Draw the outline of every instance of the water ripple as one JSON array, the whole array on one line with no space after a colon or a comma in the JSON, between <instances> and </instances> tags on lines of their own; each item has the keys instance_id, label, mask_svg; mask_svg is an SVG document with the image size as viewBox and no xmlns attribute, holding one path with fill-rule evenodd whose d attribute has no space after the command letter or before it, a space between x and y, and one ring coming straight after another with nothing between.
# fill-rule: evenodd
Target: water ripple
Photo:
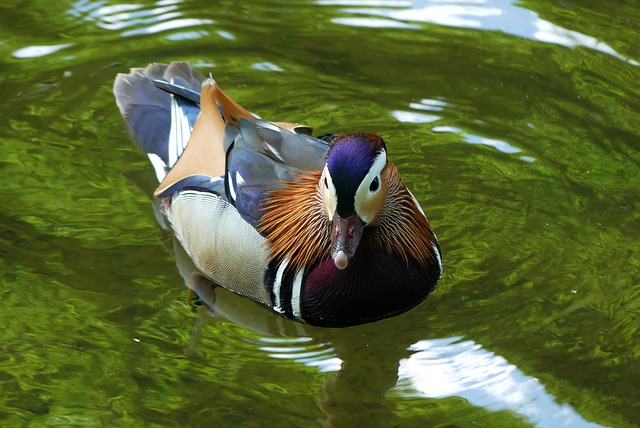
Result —
<instances>
[{"instance_id":1,"label":"water ripple","mask_svg":"<svg viewBox=\"0 0 640 428\"><path fill-rule=\"evenodd\" d=\"M320 372L329 372L340 371L342 364L342 360L336 356L333 348L324 343L313 344L311 338L285 338L263 337L258 340L264 343L259 349L268 353L269 357L277 359L286 359L309 366L317 367Z\"/></svg>"},{"instance_id":2,"label":"water ripple","mask_svg":"<svg viewBox=\"0 0 640 428\"><path fill-rule=\"evenodd\" d=\"M283 68L277 65L270 62L259 62L253 64L251 68L262 71L276 71L280 72L285 70Z\"/></svg>"},{"instance_id":3,"label":"water ripple","mask_svg":"<svg viewBox=\"0 0 640 428\"><path fill-rule=\"evenodd\" d=\"M154 3L152 7L136 4L125 4L105 5L101 2L89 2L82 0L75 3L68 13L73 16L93 22L100 28L111 31L122 31L122 36L126 37L144 34L153 34L176 30L204 26L215 22L209 19L191 18L186 17L179 9L180 0L161 0ZM173 39L191 39L201 37L204 33L192 31L177 37L174 34Z\"/></svg>"},{"instance_id":4,"label":"water ripple","mask_svg":"<svg viewBox=\"0 0 640 428\"><path fill-rule=\"evenodd\" d=\"M432 129L435 132L447 132L460 134L467 143L474 144L483 145L494 148L503 153L509 154L513 154L521 152L521 149L512 145L505 141L501 140L492 139L484 137L463 132L463 131L457 128L449 126L439 126Z\"/></svg>"},{"instance_id":5,"label":"water ripple","mask_svg":"<svg viewBox=\"0 0 640 428\"><path fill-rule=\"evenodd\" d=\"M391 112L392 116L397 120L401 122L418 124L434 122L443 118L439 115L422 113L412 111L396 110ZM413 102L409 104L410 109L432 112L441 112L452 106L448 103L442 100L422 99L419 103Z\"/></svg>"},{"instance_id":6,"label":"water ripple","mask_svg":"<svg viewBox=\"0 0 640 428\"><path fill-rule=\"evenodd\" d=\"M415 110L438 113L452 107L452 105L442 100L423 99L418 103L413 102L408 104L411 110L395 110L390 113L397 120L405 123L422 124L436 122L442 119L441 115L416 112ZM431 128L432 131L438 133L451 133L459 135L466 143L477 145L482 145L493 148L505 154L514 154L521 153L522 149L511 144L507 141L489 138L465 132L461 129L453 126L443 125L438 125ZM520 160L530 163L536 160L533 156L520 156Z\"/></svg>"},{"instance_id":7,"label":"water ripple","mask_svg":"<svg viewBox=\"0 0 640 428\"><path fill-rule=\"evenodd\" d=\"M335 6L347 6L342 12L352 15L369 15L365 18L357 17L346 17L334 18L332 22L343 25L372 27L421 28L412 23L419 22L444 26L498 31L539 42L555 44L571 48L584 47L610 55L633 65L640 65L639 63L617 52L609 45L591 36L563 28L541 18L537 13L509 0L455 0L441 1L434 0L422 1L418 0L397 2L362 0L319 0L317 4Z\"/></svg>"},{"instance_id":8,"label":"water ripple","mask_svg":"<svg viewBox=\"0 0 640 428\"><path fill-rule=\"evenodd\" d=\"M396 110L391 112L393 117L400 122L418 124L434 122L442 118L439 116L400 110Z\"/></svg>"}]
</instances>

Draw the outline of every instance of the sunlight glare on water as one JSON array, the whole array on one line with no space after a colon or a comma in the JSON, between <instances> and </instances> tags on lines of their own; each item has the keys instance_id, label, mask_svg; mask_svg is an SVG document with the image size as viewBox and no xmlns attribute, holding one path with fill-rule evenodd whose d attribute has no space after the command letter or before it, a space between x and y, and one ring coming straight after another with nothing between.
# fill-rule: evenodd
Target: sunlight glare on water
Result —
<instances>
[{"instance_id":1,"label":"sunlight glare on water","mask_svg":"<svg viewBox=\"0 0 640 428\"><path fill-rule=\"evenodd\" d=\"M483 349L472 341L463 341L461 337L443 339L423 340L412 345L409 349L415 352L408 358L400 361L398 373L399 380L393 392L407 396L420 396L429 398L462 397L474 405L493 411L508 410L517 413L536 426L552 428L560 426L573 427L599 427L600 425L588 422L569 405L557 403L557 399L548 393L538 380L527 376L503 358Z\"/></svg>"},{"instance_id":2,"label":"sunlight glare on water","mask_svg":"<svg viewBox=\"0 0 640 428\"><path fill-rule=\"evenodd\" d=\"M560 27L543 19L536 13L520 6L509 0L445 1L435 1L423 0L392 2L362 0L318 0L319 5L357 6L359 8L346 8L342 10L346 13L356 15L374 15L384 17L385 19L362 18L358 17L333 19L335 23L357 26L384 27L411 28L410 22L421 22L447 26L501 31L506 33L546 43L551 43L573 48L584 47L612 55L633 65L640 65L639 63L618 53L607 44L587 35Z\"/></svg>"}]
</instances>

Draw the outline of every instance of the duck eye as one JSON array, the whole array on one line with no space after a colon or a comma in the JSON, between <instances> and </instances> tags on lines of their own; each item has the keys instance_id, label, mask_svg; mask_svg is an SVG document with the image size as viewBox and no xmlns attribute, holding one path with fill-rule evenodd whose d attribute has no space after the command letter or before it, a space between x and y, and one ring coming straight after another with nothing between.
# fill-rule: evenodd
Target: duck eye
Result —
<instances>
[{"instance_id":1,"label":"duck eye","mask_svg":"<svg viewBox=\"0 0 640 428\"><path fill-rule=\"evenodd\" d=\"M375 177L373 181L371 183L369 189L370 192L375 192L379 187L379 181L378 177Z\"/></svg>"}]
</instances>

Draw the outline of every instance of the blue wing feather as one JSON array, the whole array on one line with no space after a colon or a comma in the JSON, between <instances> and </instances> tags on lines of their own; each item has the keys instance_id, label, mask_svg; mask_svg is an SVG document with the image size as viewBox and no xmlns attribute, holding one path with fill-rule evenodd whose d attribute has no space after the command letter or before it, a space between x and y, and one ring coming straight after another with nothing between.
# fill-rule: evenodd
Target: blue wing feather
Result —
<instances>
[{"instance_id":1,"label":"blue wing feather","mask_svg":"<svg viewBox=\"0 0 640 428\"><path fill-rule=\"evenodd\" d=\"M307 135L294 133L276 126L269 122L259 119L241 119L240 128L227 155L227 185L229 189L229 195L244 220L256 226L263 214L262 200L272 191L281 188L284 181L298 181L296 176L303 175L309 170L319 170L323 168L329 144Z\"/></svg>"},{"instance_id":2,"label":"blue wing feather","mask_svg":"<svg viewBox=\"0 0 640 428\"><path fill-rule=\"evenodd\" d=\"M119 74L114 84L114 92L117 104L131 132L134 136L139 146L145 153L157 155L165 164L167 168L171 168L176 159L172 163L169 154L169 140L172 124L172 101L176 104L179 114L184 115L188 123L192 129L199 112L199 93L204 77L185 63L176 62L169 65L159 64L152 64L145 69L135 68L128 74ZM182 146L186 146L189 135L182 135L184 140ZM196 100L193 93L198 95Z\"/></svg>"},{"instance_id":3,"label":"blue wing feather","mask_svg":"<svg viewBox=\"0 0 640 428\"><path fill-rule=\"evenodd\" d=\"M307 170L322 170L330 142L307 135L309 128L301 128L300 133L291 132L259 118L240 119L239 124L228 124L225 131L226 171L225 177L192 176L175 183L159 196L166 197L186 188L197 188L218 193L229 200L247 222L256 226L262 215L262 202L269 192L281 188L284 181L294 181ZM142 150L149 154L156 168L154 155L162 161L165 172L174 165L188 141L191 131L200 112L200 92L204 77L185 63L177 62L169 65L153 64L144 69L132 69L129 75L120 74L116 79L114 90L117 103L130 129ZM188 124L186 131L184 123Z\"/></svg>"},{"instance_id":4,"label":"blue wing feather","mask_svg":"<svg viewBox=\"0 0 640 428\"><path fill-rule=\"evenodd\" d=\"M175 94L180 96L187 100L199 105L200 101L200 96L199 87L197 91L185 86L189 84L180 78L173 78L171 83L164 80L156 79L153 80L154 85L159 88L169 93Z\"/></svg>"}]
</instances>

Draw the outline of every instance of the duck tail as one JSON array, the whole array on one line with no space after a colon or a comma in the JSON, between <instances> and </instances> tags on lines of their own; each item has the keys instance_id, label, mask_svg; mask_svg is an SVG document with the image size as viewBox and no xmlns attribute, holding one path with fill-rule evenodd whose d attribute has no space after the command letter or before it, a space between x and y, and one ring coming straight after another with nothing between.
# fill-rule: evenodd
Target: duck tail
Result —
<instances>
[{"instance_id":1,"label":"duck tail","mask_svg":"<svg viewBox=\"0 0 640 428\"><path fill-rule=\"evenodd\" d=\"M196 120L200 112L200 91L204 77L185 62L174 62L170 64L151 64L144 68L134 68L127 74L118 74L115 80L113 90L117 105L139 147L148 155L154 167L159 182L163 180L167 173L174 165L186 147Z\"/></svg>"}]
</instances>

